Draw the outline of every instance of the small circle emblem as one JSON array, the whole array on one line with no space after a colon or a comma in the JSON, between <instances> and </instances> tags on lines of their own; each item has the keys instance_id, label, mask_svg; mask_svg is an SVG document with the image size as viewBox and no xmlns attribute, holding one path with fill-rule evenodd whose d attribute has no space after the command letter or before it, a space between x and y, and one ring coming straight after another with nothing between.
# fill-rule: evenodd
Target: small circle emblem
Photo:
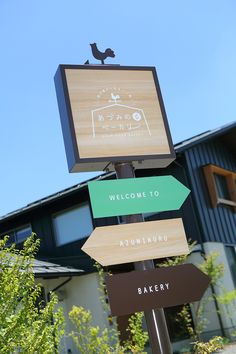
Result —
<instances>
[{"instance_id":1,"label":"small circle emblem","mask_svg":"<svg viewBox=\"0 0 236 354\"><path fill-rule=\"evenodd\" d=\"M135 112L132 114L132 118L136 121L140 121L142 118L141 114L139 112Z\"/></svg>"}]
</instances>

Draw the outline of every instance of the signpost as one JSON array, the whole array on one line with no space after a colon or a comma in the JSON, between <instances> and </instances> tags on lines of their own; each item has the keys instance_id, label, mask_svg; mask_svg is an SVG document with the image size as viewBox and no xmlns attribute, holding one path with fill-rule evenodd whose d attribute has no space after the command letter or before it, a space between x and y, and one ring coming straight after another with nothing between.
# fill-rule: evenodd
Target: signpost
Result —
<instances>
[{"instance_id":1,"label":"signpost","mask_svg":"<svg viewBox=\"0 0 236 354\"><path fill-rule=\"evenodd\" d=\"M94 217L100 217L124 215L127 224L123 225L96 229L82 249L104 265L129 262L134 261L135 272L107 277L107 284L110 302L113 314L124 314L144 310L151 348L154 354L172 354L171 346L163 309L158 308L197 300L201 297L209 281L205 276L190 265L154 270L154 263L151 258L155 258L188 253L188 249L181 219L175 219L144 223L142 213L163 211L179 209L190 191L172 176L141 178L135 179L134 168L155 168L166 167L176 158L155 68L151 67L140 67L97 65L59 65L55 78L56 90L69 171L72 172L114 169L119 180L90 183L89 188ZM104 57L99 57L100 61L104 62Z\"/></svg>"},{"instance_id":2,"label":"signpost","mask_svg":"<svg viewBox=\"0 0 236 354\"><path fill-rule=\"evenodd\" d=\"M157 177L148 177L132 179L127 179L127 178L116 180L99 181L89 182L88 184L93 214L94 218L102 217L126 215L141 213L166 211L179 209L190 192L190 190L172 176L159 176Z\"/></svg>"},{"instance_id":3,"label":"signpost","mask_svg":"<svg viewBox=\"0 0 236 354\"><path fill-rule=\"evenodd\" d=\"M146 322L148 331L150 344L153 354L172 354L171 344L164 312L162 308L155 308L144 312ZM115 168L118 179L126 178L134 178L135 176L133 164L125 162L115 163ZM137 270L142 271L155 268L153 260L146 260L142 261L134 262L134 268ZM126 223L130 223L143 222L144 220L142 214L134 214L130 215L125 216Z\"/></svg>"},{"instance_id":4,"label":"signpost","mask_svg":"<svg viewBox=\"0 0 236 354\"><path fill-rule=\"evenodd\" d=\"M150 310L156 307L161 308L169 307L191 302L199 301L210 283L210 278L192 264L184 264L179 266L169 267L165 267L157 269L142 271L135 271L116 275L106 276L106 284L112 316L120 316L136 312Z\"/></svg>"},{"instance_id":5,"label":"signpost","mask_svg":"<svg viewBox=\"0 0 236 354\"><path fill-rule=\"evenodd\" d=\"M153 221L118 225L102 227L97 227L93 232L82 248L88 255L104 266L126 263L152 259L168 257L181 255L189 253L189 250L183 225L181 218L175 219Z\"/></svg>"}]
</instances>

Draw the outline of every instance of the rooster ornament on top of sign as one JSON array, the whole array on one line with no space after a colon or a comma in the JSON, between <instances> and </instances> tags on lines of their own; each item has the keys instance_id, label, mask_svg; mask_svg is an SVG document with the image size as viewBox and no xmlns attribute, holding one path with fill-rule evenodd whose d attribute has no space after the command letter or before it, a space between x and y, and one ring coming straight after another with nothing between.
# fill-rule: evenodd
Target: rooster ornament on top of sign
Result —
<instances>
[{"instance_id":1,"label":"rooster ornament on top of sign","mask_svg":"<svg viewBox=\"0 0 236 354\"><path fill-rule=\"evenodd\" d=\"M105 59L109 57L114 58L115 56L114 51L110 48L108 48L104 51L106 52L102 52L97 48L97 44L95 43L91 43L93 44L90 44L93 56L94 56L94 58L101 61L101 64L105 64L104 61ZM85 63L85 64L89 64L89 63L88 59Z\"/></svg>"}]
</instances>

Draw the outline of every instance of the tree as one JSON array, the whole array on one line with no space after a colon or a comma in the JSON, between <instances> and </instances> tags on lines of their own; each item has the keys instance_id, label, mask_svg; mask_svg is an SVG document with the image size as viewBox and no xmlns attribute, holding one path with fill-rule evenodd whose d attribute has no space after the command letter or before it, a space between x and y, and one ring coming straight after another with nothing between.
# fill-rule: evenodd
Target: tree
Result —
<instances>
[{"instance_id":1,"label":"tree","mask_svg":"<svg viewBox=\"0 0 236 354\"><path fill-rule=\"evenodd\" d=\"M206 305L210 302L214 301L217 297L213 292L211 296L204 296L199 302L195 303L195 306L192 306L192 310L194 313L194 326L192 320L190 306L187 304L183 306L182 311L178 315L177 320L180 326L186 329L192 341L193 346L192 351L195 354L205 354L212 353L219 349L223 348L223 338L219 336L213 337L207 342L201 342L201 335L207 325L208 321L205 317L205 311ZM219 255L217 252L212 252L205 256L204 260L199 266L198 264L199 269L211 278L211 284L216 286L224 273L224 268L223 264L217 264L216 260ZM160 266L174 266L179 264L183 264L186 262L188 255L186 255L177 257L169 258ZM192 250L196 243L194 242L189 244L190 254Z\"/></svg>"},{"instance_id":2,"label":"tree","mask_svg":"<svg viewBox=\"0 0 236 354\"><path fill-rule=\"evenodd\" d=\"M121 344L119 340L119 333L117 329L113 330L112 337L109 328L100 329L99 327L92 324L93 319L90 311L86 310L82 307L73 306L69 314L71 320L75 327L75 331L73 331L69 334L73 339L76 346L79 350L81 354L124 354L128 352L135 354L146 354L146 351L144 352L145 345L148 339L147 332L144 332L142 326L143 313L136 313L130 317L127 331L129 334L129 339L125 341Z\"/></svg>"},{"instance_id":3,"label":"tree","mask_svg":"<svg viewBox=\"0 0 236 354\"><path fill-rule=\"evenodd\" d=\"M126 330L128 333L128 339L121 343L120 344L119 332L116 325L116 320L111 316L107 317L107 327L102 329L92 324L93 320L92 313L88 310L86 310L82 307L73 306L72 310L70 311L69 316L76 330L69 334L73 339L76 346L79 350L81 354L123 354L128 352L135 354L146 354L145 347L148 340L148 336L147 332L143 330L143 312L133 314L128 321L128 326ZM110 311L109 304L107 303L105 298L106 290L104 278L105 275L104 270L97 262L95 265L99 275L99 290L101 294L100 299L106 316ZM114 326L110 326L112 322Z\"/></svg>"},{"instance_id":4,"label":"tree","mask_svg":"<svg viewBox=\"0 0 236 354\"><path fill-rule=\"evenodd\" d=\"M59 341L63 333L63 322L64 322L62 310L59 307L56 311L57 299L55 295L51 293L51 300L46 305L39 302L41 290L41 286L35 284L35 279L33 271L33 262L37 251L39 247L39 241L33 233L25 242L22 250L17 250L14 244L6 248L7 237L0 241L0 353L8 354L17 353L27 354L42 353L49 354L58 352L58 347Z\"/></svg>"}]
</instances>

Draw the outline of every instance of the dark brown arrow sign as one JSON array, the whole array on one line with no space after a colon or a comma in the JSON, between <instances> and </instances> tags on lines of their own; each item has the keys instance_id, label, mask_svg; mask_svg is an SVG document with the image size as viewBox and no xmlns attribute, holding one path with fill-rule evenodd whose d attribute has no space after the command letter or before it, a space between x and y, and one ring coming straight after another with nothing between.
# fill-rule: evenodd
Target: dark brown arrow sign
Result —
<instances>
[{"instance_id":1,"label":"dark brown arrow sign","mask_svg":"<svg viewBox=\"0 0 236 354\"><path fill-rule=\"evenodd\" d=\"M118 316L159 308L164 308L197 301L201 299L210 282L210 278L191 263L172 267L165 267L157 269L142 271L134 271L127 273L106 276L106 284L112 315Z\"/></svg>"}]
</instances>

